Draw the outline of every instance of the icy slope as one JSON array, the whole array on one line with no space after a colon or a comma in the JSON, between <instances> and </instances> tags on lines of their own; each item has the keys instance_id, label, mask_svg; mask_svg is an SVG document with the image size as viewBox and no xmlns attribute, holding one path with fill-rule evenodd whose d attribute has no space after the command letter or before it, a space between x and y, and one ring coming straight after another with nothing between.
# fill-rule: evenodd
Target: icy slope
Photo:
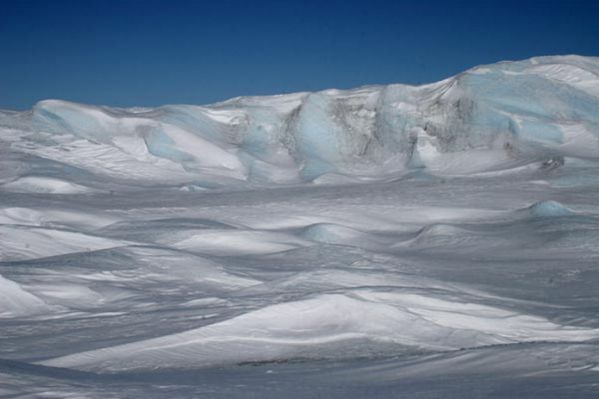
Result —
<instances>
[{"instance_id":1,"label":"icy slope","mask_svg":"<svg viewBox=\"0 0 599 399\"><path fill-rule=\"evenodd\" d=\"M559 166L565 156L595 160L599 158L599 58L565 56L535 58L518 62L507 62L475 68L440 82L422 86L391 85L263 97L238 98L208 106L172 105L151 109L141 108L121 109L83 105L54 100L41 101L30 112L0 112L0 148L2 166L0 180L6 190L28 192L78 193L105 186L106 179L129 186L156 184L181 187L190 190L231 185L343 181L397 177L411 170L423 168L433 174L468 174L508 169L536 162L545 162L546 167Z\"/></svg>"}]
</instances>

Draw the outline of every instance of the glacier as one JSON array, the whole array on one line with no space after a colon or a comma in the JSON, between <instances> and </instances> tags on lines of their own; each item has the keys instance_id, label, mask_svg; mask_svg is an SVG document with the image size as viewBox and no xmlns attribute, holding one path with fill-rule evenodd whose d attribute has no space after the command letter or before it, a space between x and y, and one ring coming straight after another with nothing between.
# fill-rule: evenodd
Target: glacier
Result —
<instances>
[{"instance_id":1,"label":"glacier","mask_svg":"<svg viewBox=\"0 0 599 399\"><path fill-rule=\"evenodd\" d=\"M596 161L599 146L597 102L599 91L597 80L598 61L593 57L536 57L525 61L478 67L437 83L421 86L391 85L263 97L237 98L209 106L171 105L152 109L142 108L122 109L88 106L55 100L41 101L28 112L3 112L0 121L3 131L3 147L10 148L11 167L0 176L3 187L10 191L75 193L105 189L116 182L126 187L177 186L183 189L208 189L236 186L241 188L312 182L355 182L397 178L419 168L436 175L467 175L515 168L538 161L556 165L565 157Z\"/></svg>"},{"instance_id":2,"label":"glacier","mask_svg":"<svg viewBox=\"0 0 599 399\"><path fill-rule=\"evenodd\" d=\"M448 397L590 398L599 395L599 295L599 58L570 55L541 57L476 67L439 82L418 86L397 84L258 97L240 97L209 105L167 105L155 108L119 108L45 99L26 111L0 110L0 397L262 397Z\"/></svg>"}]
</instances>

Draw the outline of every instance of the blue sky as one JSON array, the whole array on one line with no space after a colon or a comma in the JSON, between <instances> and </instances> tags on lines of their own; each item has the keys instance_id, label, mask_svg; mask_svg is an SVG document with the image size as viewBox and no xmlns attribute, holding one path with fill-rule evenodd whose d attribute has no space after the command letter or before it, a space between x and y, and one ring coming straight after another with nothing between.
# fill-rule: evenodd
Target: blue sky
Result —
<instances>
[{"instance_id":1,"label":"blue sky","mask_svg":"<svg viewBox=\"0 0 599 399\"><path fill-rule=\"evenodd\" d=\"M599 1L509 1L364 1L283 1L156 1L64 0L50 1L15 0L3 3L0 13L0 108L25 109L42 99L57 98L86 103L120 106L152 106L170 103L204 104L240 95L259 95L332 88L349 88L369 84L433 82L479 64L553 54L578 54L599 56Z\"/></svg>"}]
</instances>

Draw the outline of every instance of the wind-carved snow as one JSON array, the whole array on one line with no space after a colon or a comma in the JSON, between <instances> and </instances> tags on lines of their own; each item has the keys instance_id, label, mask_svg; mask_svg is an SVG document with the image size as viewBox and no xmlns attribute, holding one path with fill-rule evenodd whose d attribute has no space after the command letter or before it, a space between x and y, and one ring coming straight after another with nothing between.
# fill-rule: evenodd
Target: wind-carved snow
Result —
<instances>
[{"instance_id":1,"label":"wind-carved snow","mask_svg":"<svg viewBox=\"0 0 599 399\"><path fill-rule=\"evenodd\" d=\"M52 308L42 300L29 292L26 291L16 283L0 276L0 318L20 316L48 312Z\"/></svg>"},{"instance_id":2,"label":"wind-carved snow","mask_svg":"<svg viewBox=\"0 0 599 399\"><path fill-rule=\"evenodd\" d=\"M597 284L599 277L599 91L599 60L591 57L544 57L477 67L443 81L421 86L393 85L260 97L241 97L206 106L184 105L123 109L44 100L25 112L0 111L0 384L0 394L29 397L398 397L462 397L476 395L487 397L596 397L599 331Z\"/></svg>"},{"instance_id":3,"label":"wind-carved snow","mask_svg":"<svg viewBox=\"0 0 599 399\"><path fill-rule=\"evenodd\" d=\"M391 342L399 346L415 347L419 349L454 349L531 341L577 341L599 337L599 330L560 327L542 318L516 314L492 307L473 304L465 304L414 294L400 295L381 292L355 291L351 297L337 294L325 295L311 299L274 305L219 323L193 330L143 341L71 355L41 362L45 365L104 371L116 371L155 368L178 368L217 365L229 362L265 361L290 358L305 351L304 347L338 342L368 340Z\"/></svg>"},{"instance_id":4,"label":"wind-carved snow","mask_svg":"<svg viewBox=\"0 0 599 399\"><path fill-rule=\"evenodd\" d=\"M89 188L63 180L49 177L26 176L10 182L3 185L3 188L8 191L39 193L77 194L91 191Z\"/></svg>"}]
</instances>

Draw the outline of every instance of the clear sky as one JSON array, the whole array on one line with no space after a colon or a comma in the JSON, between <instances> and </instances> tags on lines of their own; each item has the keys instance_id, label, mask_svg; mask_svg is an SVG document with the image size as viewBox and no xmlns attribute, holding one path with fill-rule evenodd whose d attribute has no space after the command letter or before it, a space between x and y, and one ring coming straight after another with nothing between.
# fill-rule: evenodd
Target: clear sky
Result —
<instances>
[{"instance_id":1,"label":"clear sky","mask_svg":"<svg viewBox=\"0 0 599 399\"><path fill-rule=\"evenodd\" d=\"M553 54L578 54L599 56L599 0L476 1L376 0L213 1L55 0L8 0L0 5L0 108L25 109L42 99L57 98L86 103L120 106L151 106L169 103L209 103L240 95L257 95L336 88L349 88L369 84L433 82L479 64Z\"/></svg>"}]
</instances>

